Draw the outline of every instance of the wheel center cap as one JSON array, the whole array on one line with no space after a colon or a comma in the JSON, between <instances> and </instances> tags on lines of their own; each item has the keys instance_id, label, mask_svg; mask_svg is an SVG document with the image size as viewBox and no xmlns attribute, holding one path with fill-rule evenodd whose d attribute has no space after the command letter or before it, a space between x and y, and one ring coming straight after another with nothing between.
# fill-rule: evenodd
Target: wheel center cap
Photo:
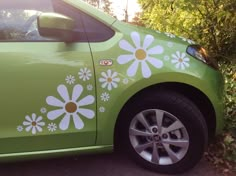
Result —
<instances>
[{"instance_id":1,"label":"wheel center cap","mask_svg":"<svg viewBox=\"0 0 236 176\"><path fill-rule=\"evenodd\" d=\"M161 141L161 137L158 135L156 135L152 138L154 138L154 141L159 142Z\"/></svg>"}]
</instances>

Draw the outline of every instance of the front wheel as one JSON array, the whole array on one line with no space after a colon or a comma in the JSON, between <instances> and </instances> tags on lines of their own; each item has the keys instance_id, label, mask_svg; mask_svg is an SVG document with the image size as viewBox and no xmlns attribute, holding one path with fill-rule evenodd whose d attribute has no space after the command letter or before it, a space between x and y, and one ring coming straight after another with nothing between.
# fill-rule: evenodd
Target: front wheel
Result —
<instances>
[{"instance_id":1,"label":"front wheel","mask_svg":"<svg viewBox=\"0 0 236 176\"><path fill-rule=\"evenodd\" d=\"M205 147L207 143L207 128L203 116L196 106L189 100L183 96L173 92L166 91L148 95L135 97L135 99L125 107L122 112L123 122L125 129L122 136L125 136L125 145L128 152L138 163L147 168L161 173L170 174L174 174L181 173L190 169L200 160L204 152Z\"/></svg>"}]
</instances>

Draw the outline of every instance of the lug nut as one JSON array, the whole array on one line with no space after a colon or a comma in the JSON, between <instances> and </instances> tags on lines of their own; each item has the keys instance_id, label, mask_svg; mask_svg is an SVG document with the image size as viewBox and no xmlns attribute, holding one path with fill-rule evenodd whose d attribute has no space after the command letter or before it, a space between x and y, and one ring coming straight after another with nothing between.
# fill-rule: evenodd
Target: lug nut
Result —
<instances>
[{"instance_id":1,"label":"lug nut","mask_svg":"<svg viewBox=\"0 0 236 176\"><path fill-rule=\"evenodd\" d=\"M168 137L168 135L167 134L163 134L162 137L163 139L167 139Z\"/></svg>"},{"instance_id":2,"label":"lug nut","mask_svg":"<svg viewBox=\"0 0 236 176\"><path fill-rule=\"evenodd\" d=\"M153 133L157 133L158 131L158 129L157 128L153 128L152 131Z\"/></svg>"}]
</instances>

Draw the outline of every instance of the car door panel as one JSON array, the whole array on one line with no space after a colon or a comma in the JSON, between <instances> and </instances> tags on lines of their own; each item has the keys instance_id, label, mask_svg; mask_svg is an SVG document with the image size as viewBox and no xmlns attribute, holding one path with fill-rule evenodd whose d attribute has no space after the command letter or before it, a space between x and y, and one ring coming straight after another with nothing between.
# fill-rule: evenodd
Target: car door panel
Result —
<instances>
[{"instance_id":1,"label":"car door panel","mask_svg":"<svg viewBox=\"0 0 236 176\"><path fill-rule=\"evenodd\" d=\"M23 152L56 149L70 148L94 145L96 134L96 107L94 83L93 64L89 47L87 43L75 44L66 44L62 42L41 42L35 43L25 42L21 43L13 42L6 43L2 42L0 45L0 104L1 109L0 114L0 127L1 131L0 136L0 153Z\"/></svg>"}]
</instances>

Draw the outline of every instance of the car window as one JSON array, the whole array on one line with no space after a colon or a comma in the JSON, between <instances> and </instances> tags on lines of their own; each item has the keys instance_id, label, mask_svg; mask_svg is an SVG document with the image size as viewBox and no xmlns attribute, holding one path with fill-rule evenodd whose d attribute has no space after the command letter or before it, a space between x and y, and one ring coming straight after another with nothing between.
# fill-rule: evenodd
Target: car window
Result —
<instances>
[{"instance_id":1,"label":"car window","mask_svg":"<svg viewBox=\"0 0 236 176\"><path fill-rule=\"evenodd\" d=\"M58 13L60 13L70 17L76 21L76 27L74 31L76 35L75 35L74 39L78 41L79 41L100 42L105 41L111 38L115 33L111 28L99 21L78 9L68 5L64 2L55 0L53 0L53 4L54 10Z\"/></svg>"},{"instance_id":2,"label":"car window","mask_svg":"<svg viewBox=\"0 0 236 176\"><path fill-rule=\"evenodd\" d=\"M52 39L41 37L38 32L37 27L37 17L40 13L45 12L51 12L53 11L53 7L51 1L47 0L34 1L30 0L22 0L20 1L0 1L0 40L3 41L17 41L48 40L52 40Z\"/></svg>"},{"instance_id":3,"label":"car window","mask_svg":"<svg viewBox=\"0 0 236 176\"><path fill-rule=\"evenodd\" d=\"M37 18L41 13L46 12L54 12L62 14L70 17L75 20L76 24L74 31L74 41L85 42L99 42L107 40L114 35L114 31L109 27L90 16L71 6L60 0L42 0L38 1L26 0L16 0L12 1L0 1L0 42L14 42L21 41L19 42L50 41L57 41L56 39L41 37L38 31L37 24Z\"/></svg>"}]
</instances>

